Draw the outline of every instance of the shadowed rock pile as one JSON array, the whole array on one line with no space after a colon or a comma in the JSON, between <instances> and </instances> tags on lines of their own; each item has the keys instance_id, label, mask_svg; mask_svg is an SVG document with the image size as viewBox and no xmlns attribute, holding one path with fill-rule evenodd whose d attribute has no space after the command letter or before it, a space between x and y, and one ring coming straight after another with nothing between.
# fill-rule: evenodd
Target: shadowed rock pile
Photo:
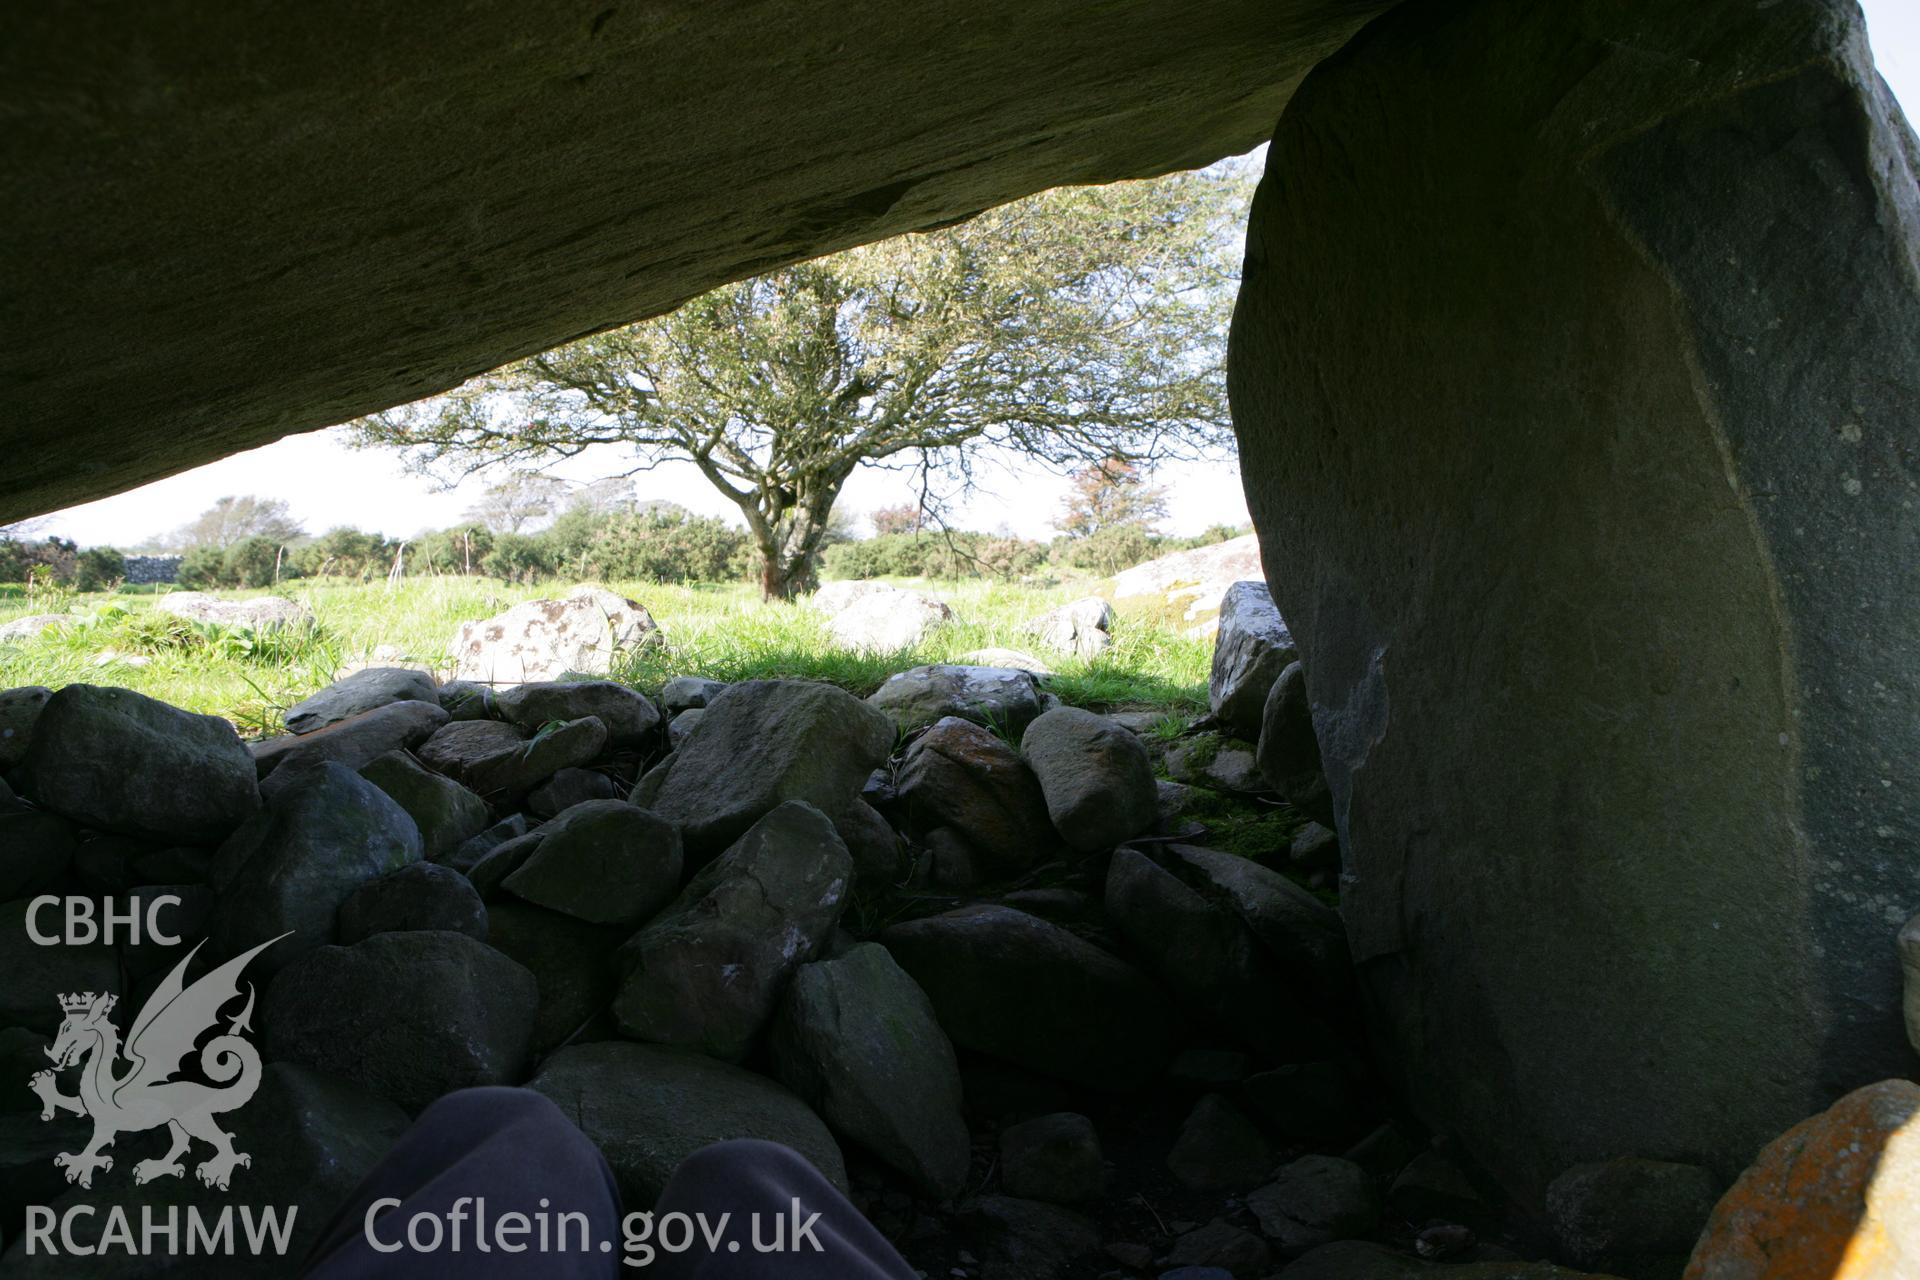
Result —
<instances>
[{"instance_id":1,"label":"shadowed rock pile","mask_svg":"<svg viewBox=\"0 0 1920 1280\"><path fill-rule=\"evenodd\" d=\"M51 1156L84 1144L82 1120L42 1121L26 1081L70 991L117 992L120 1030L194 944L188 978L260 944L252 1025L267 1065L258 1100L229 1116L239 1147L271 1155L233 1173L253 1197L300 1204L310 1233L407 1122L442 1093L475 1084L524 1084L559 1101L606 1154L630 1209L650 1204L679 1158L716 1139L753 1135L792 1145L844 1188L918 1267L940 1276L1413 1276L1440 1259L1499 1266L1459 1276L1555 1276L1479 1175L1385 1104L1374 1081L1332 884L1339 853L1326 814L1290 637L1262 587L1242 583L1224 607L1208 715L1194 723L1063 706L1027 671L938 665L897 674L867 700L814 682L670 680L656 698L598 679L488 687L400 669L363 669L287 711L288 736L243 745L228 724L118 689L15 690L0 696L0 1025L6 1214L72 1194ZM1693 1169L1593 1168L1563 1195L1582 1264L1672 1275L1713 1200ZM171 895L159 922L182 940L32 946L23 925L33 898L88 899L97 918ZM122 1172L93 1171L93 1199L194 1198L194 1180L126 1177L155 1134L121 1136ZM1679 1203L1667 1237L1635 1231Z\"/></svg>"}]
</instances>

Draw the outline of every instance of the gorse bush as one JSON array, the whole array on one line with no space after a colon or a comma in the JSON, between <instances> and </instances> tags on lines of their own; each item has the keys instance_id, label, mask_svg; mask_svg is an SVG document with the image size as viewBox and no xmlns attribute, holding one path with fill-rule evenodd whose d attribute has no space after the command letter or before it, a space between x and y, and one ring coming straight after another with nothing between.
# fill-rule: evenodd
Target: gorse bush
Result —
<instances>
[{"instance_id":1,"label":"gorse bush","mask_svg":"<svg viewBox=\"0 0 1920 1280\"><path fill-rule=\"evenodd\" d=\"M554 575L556 560L553 546L537 536L503 532L495 537L493 547L481 561L481 569L485 574L511 582L528 583Z\"/></svg>"},{"instance_id":2,"label":"gorse bush","mask_svg":"<svg viewBox=\"0 0 1920 1280\"><path fill-rule=\"evenodd\" d=\"M386 574L396 546L380 534L341 526L330 529L319 537L299 543L291 551L289 565L283 565L281 576L341 577L362 580Z\"/></svg>"},{"instance_id":3,"label":"gorse bush","mask_svg":"<svg viewBox=\"0 0 1920 1280\"><path fill-rule=\"evenodd\" d=\"M829 578L865 578L889 576L924 577L957 580L973 578L1018 579L1043 569L1049 561L1048 545L1010 535L924 530L917 532L889 533L828 548L824 561Z\"/></svg>"},{"instance_id":4,"label":"gorse bush","mask_svg":"<svg viewBox=\"0 0 1920 1280\"><path fill-rule=\"evenodd\" d=\"M1061 560L1070 566L1104 576L1109 576L1154 557L1160 549L1155 540L1145 529L1136 525L1114 525L1084 537L1063 539L1059 548Z\"/></svg>"},{"instance_id":5,"label":"gorse bush","mask_svg":"<svg viewBox=\"0 0 1920 1280\"><path fill-rule=\"evenodd\" d=\"M226 548L210 546L195 548L186 553L177 569L175 581L181 587L196 590L211 590L223 588L265 588L302 576L293 551L285 544L265 535L246 537Z\"/></svg>"},{"instance_id":6,"label":"gorse bush","mask_svg":"<svg viewBox=\"0 0 1920 1280\"><path fill-rule=\"evenodd\" d=\"M77 548L74 541L53 537L38 541L18 539L0 531L0 582L72 583L76 570Z\"/></svg>"},{"instance_id":7,"label":"gorse bush","mask_svg":"<svg viewBox=\"0 0 1920 1280\"><path fill-rule=\"evenodd\" d=\"M581 554L587 572L580 575L609 579L634 579L664 582L735 582L744 580L754 569L753 545L745 532L717 518L663 512L617 514L602 522Z\"/></svg>"},{"instance_id":8,"label":"gorse bush","mask_svg":"<svg viewBox=\"0 0 1920 1280\"><path fill-rule=\"evenodd\" d=\"M283 544L268 535L254 535L242 539L226 548L222 555L221 576L222 586L255 588L273 585L281 575Z\"/></svg>"},{"instance_id":9,"label":"gorse bush","mask_svg":"<svg viewBox=\"0 0 1920 1280\"><path fill-rule=\"evenodd\" d=\"M176 571L176 581L180 586L197 590L211 589L219 586L223 571L223 552L218 548L208 546L195 548L186 553Z\"/></svg>"},{"instance_id":10,"label":"gorse bush","mask_svg":"<svg viewBox=\"0 0 1920 1280\"><path fill-rule=\"evenodd\" d=\"M116 549L109 547L97 547L81 552L76 556L73 583L76 591L93 592L111 588L124 579L126 572L126 558Z\"/></svg>"}]
</instances>

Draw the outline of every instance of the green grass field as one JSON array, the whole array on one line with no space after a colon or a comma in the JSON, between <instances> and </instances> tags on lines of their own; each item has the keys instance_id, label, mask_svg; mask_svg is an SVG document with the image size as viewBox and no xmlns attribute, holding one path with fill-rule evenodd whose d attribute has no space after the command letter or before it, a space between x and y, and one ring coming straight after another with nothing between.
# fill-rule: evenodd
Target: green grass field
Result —
<instances>
[{"instance_id":1,"label":"green grass field","mask_svg":"<svg viewBox=\"0 0 1920 1280\"><path fill-rule=\"evenodd\" d=\"M191 624L151 608L152 588L80 595L0 585L0 624L33 613L73 613L76 621L19 644L0 642L0 688L80 682L124 686L193 710L226 716L248 736L279 732L282 710L330 681L345 663L368 660L383 645L388 659L448 666L447 645L461 622L493 615L521 601L564 593L572 583L519 587L484 578L413 579L395 587L317 579L295 580L277 592L305 604L317 618L317 627L260 633ZM731 680L784 676L827 680L864 697L895 671L993 646L1027 650L1057 672L1048 686L1068 702L1099 709L1162 707L1173 713L1203 711L1211 641L1184 636L1150 615L1121 612L1111 649L1094 661L1041 651L1025 624L1055 605L1096 592L1097 581L1033 587L979 581L903 583L947 601L957 618L916 650L868 656L836 647L820 614L802 605L765 603L748 584L671 585L625 582L605 584L645 604L666 633L667 644L621 656L613 675L650 693L676 674ZM220 592L229 599L272 593Z\"/></svg>"}]
</instances>

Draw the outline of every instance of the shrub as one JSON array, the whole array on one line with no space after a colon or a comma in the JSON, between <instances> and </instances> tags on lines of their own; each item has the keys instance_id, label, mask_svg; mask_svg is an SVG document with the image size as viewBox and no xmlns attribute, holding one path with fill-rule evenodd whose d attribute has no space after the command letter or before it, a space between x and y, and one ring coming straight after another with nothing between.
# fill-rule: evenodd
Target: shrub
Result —
<instances>
[{"instance_id":1,"label":"shrub","mask_svg":"<svg viewBox=\"0 0 1920 1280\"><path fill-rule=\"evenodd\" d=\"M198 547L190 550L185 554L176 572L176 582L187 589L204 590L218 587L221 583L223 568L223 552L216 547Z\"/></svg>"},{"instance_id":2,"label":"shrub","mask_svg":"<svg viewBox=\"0 0 1920 1280\"><path fill-rule=\"evenodd\" d=\"M746 533L719 519L671 511L617 514L602 521L579 555L583 575L610 579L649 579L660 582L737 581L749 574L753 561L751 542Z\"/></svg>"},{"instance_id":3,"label":"shrub","mask_svg":"<svg viewBox=\"0 0 1920 1280\"><path fill-rule=\"evenodd\" d=\"M291 565L297 576L318 576L366 579L376 575L384 575L390 564L394 548L381 534L340 526L329 530L324 534L289 550L286 563L282 568L282 577L288 576L287 565Z\"/></svg>"},{"instance_id":4,"label":"shrub","mask_svg":"<svg viewBox=\"0 0 1920 1280\"><path fill-rule=\"evenodd\" d=\"M1113 525L1084 538L1067 539L1060 546L1060 557L1069 565L1104 576L1109 576L1154 557L1160 550L1146 529L1137 525Z\"/></svg>"},{"instance_id":5,"label":"shrub","mask_svg":"<svg viewBox=\"0 0 1920 1280\"><path fill-rule=\"evenodd\" d=\"M482 524L470 524L421 533L407 546L408 573L451 574L483 574L485 559L494 547L495 535Z\"/></svg>"},{"instance_id":6,"label":"shrub","mask_svg":"<svg viewBox=\"0 0 1920 1280\"><path fill-rule=\"evenodd\" d=\"M15 582L47 582L70 583L75 575L76 544L70 540L53 537L25 543L0 533L0 581Z\"/></svg>"},{"instance_id":7,"label":"shrub","mask_svg":"<svg viewBox=\"0 0 1920 1280\"><path fill-rule=\"evenodd\" d=\"M253 535L232 544L223 553L220 574L221 585L255 588L274 585L279 578L297 576L293 566L282 564L282 544L276 539L262 535Z\"/></svg>"},{"instance_id":8,"label":"shrub","mask_svg":"<svg viewBox=\"0 0 1920 1280\"><path fill-rule=\"evenodd\" d=\"M126 559L117 549L110 547L94 547L78 554L75 561L74 584L77 590L85 592L109 590L125 578L126 571Z\"/></svg>"},{"instance_id":9,"label":"shrub","mask_svg":"<svg viewBox=\"0 0 1920 1280\"><path fill-rule=\"evenodd\" d=\"M823 560L829 577L864 578L884 576L930 577L952 579L977 578L1015 578L1031 573L1046 563L1047 547L1008 534L925 532L885 534L829 548Z\"/></svg>"},{"instance_id":10,"label":"shrub","mask_svg":"<svg viewBox=\"0 0 1920 1280\"><path fill-rule=\"evenodd\" d=\"M485 573L511 582L530 583L553 572L555 567L549 546L540 537L509 533L496 534L493 547L485 557L482 566Z\"/></svg>"}]
</instances>

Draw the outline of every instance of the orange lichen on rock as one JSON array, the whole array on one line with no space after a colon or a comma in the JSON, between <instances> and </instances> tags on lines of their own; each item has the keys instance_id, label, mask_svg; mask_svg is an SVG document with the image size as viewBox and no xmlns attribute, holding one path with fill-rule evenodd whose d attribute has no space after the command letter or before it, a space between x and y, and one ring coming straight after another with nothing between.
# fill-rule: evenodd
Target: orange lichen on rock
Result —
<instances>
[{"instance_id":1,"label":"orange lichen on rock","mask_svg":"<svg viewBox=\"0 0 1920 1280\"><path fill-rule=\"evenodd\" d=\"M1907 1280L1920 1274L1920 1099L1920 1087L1906 1080L1889 1080L1858 1089L1771 1142L1720 1201L1692 1255L1684 1280Z\"/></svg>"}]
</instances>

